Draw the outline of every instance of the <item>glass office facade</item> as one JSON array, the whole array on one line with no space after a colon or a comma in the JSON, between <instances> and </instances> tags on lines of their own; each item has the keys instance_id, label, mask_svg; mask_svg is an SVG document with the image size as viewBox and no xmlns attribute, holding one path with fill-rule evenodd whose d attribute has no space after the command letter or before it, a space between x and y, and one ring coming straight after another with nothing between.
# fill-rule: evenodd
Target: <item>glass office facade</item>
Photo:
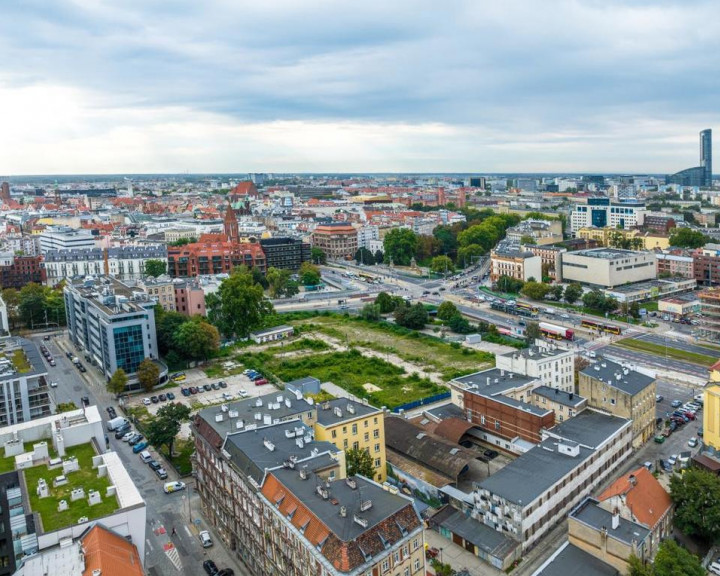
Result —
<instances>
[{"instance_id":1,"label":"glass office facade","mask_svg":"<svg viewBox=\"0 0 720 576\"><path fill-rule=\"evenodd\" d=\"M137 324L130 326L113 328L116 363L118 368L122 368L126 373L131 374L136 372L139 364L144 360L145 356L142 329L142 325Z\"/></svg>"}]
</instances>

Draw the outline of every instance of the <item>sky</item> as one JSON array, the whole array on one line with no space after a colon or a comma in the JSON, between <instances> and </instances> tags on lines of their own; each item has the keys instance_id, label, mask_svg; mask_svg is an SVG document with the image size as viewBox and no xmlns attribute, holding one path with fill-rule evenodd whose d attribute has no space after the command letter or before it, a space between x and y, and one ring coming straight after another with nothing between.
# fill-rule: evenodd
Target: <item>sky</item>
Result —
<instances>
[{"instance_id":1,"label":"sky","mask_svg":"<svg viewBox=\"0 0 720 576\"><path fill-rule=\"evenodd\" d=\"M3 3L0 21L0 175L39 174L227 172L592 172L669 173L698 164L698 132L709 127L720 135L720 38L715 25L720 14L716 0L501 0L368 0L349 2L338 0L26 0Z\"/></svg>"}]
</instances>

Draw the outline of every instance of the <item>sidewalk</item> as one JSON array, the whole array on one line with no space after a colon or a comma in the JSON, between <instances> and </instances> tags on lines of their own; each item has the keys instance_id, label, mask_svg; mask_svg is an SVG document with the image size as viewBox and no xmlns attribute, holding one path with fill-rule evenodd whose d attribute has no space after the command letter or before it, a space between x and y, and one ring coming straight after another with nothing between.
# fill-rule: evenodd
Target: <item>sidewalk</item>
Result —
<instances>
[{"instance_id":1,"label":"sidewalk","mask_svg":"<svg viewBox=\"0 0 720 576\"><path fill-rule=\"evenodd\" d=\"M467 570L471 576L499 576L504 575L504 572L488 564L470 552L460 546L441 536L438 532L429 529L425 531L425 540L429 547L434 547L441 550L442 562L450 565L455 571ZM430 564L430 560L426 560L426 570L428 574L435 574Z\"/></svg>"}]
</instances>

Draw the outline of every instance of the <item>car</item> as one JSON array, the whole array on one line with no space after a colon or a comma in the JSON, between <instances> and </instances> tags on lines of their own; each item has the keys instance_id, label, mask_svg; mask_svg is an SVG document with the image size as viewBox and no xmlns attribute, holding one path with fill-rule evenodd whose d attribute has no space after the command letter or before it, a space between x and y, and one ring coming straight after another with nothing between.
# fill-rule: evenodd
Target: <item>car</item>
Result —
<instances>
[{"instance_id":1,"label":"car","mask_svg":"<svg viewBox=\"0 0 720 576\"><path fill-rule=\"evenodd\" d=\"M155 471L156 475L162 480L167 479L168 475L166 470L162 467L156 470Z\"/></svg>"},{"instance_id":2,"label":"car","mask_svg":"<svg viewBox=\"0 0 720 576\"><path fill-rule=\"evenodd\" d=\"M129 431L121 438L123 442L128 442L136 433L133 431Z\"/></svg>"},{"instance_id":3,"label":"car","mask_svg":"<svg viewBox=\"0 0 720 576\"><path fill-rule=\"evenodd\" d=\"M213 546L213 543L209 533L207 530L203 530L205 531L201 531L198 535L200 541L203 547L206 548Z\"/></svg>"},{"instance_id":4,"label":"car","mask_svg":"<svg viewBox=\"0 0 720 576\"><path fill-rule=\"evenodd\" d=\"M696 394L693 398L694 402L695 402L702 405L704 402L704 394L702 393L698 393L700 394Z\"/></svg>"},{"instance_id":5,"label":"car","mask_svg":"<svg viewBox=\"0 0 720 576\"><path fill-rule=\"evenodd\" d=\"M682 411L682 414L690 420L695 420L696 418L696 416L694 412L690 411Z\"/></svg>"},{"instance_id":6,"label":"car","mask_svg":"<svg viewBox=\"0 0 720 576\"><path fill-rule=\"evenodd\" d=\"M216 576L219 572L219 571L215 563L211 560L205 560L203 563L203 567L208 576Z\"/></svg>"},{"instance_id":7,"label":"car","mask_svg":"<svg viewBox=\"0 0 720 576\"><path fill-rule=\"evenodd\" d=\"M148 462L148 466L154 471L156 471L162 468L162 465L158 462L153 459Z\"/></svg>"},{"instance_id":8,"label":"car","mask_svg":"<svg viewBox=\"0 0 720 576\"><path fill-rule=\"evenodd\" d=\"M206 384L202 386L205 391L211 391L212 388L211 388L210 384Z\"/></svg>"},{"instance_id":9,"label":"car","mask_svg":"<svg viewBox=\"0 0 720 576\"><path fill-rule=\"evenodd\" d=\"M56 365L56 361L52 358L48 360L49 365L53 367L57 366Z\"/></svg>"},{"instance_id":10,"label":"car","mask_svg":"<svg viewBox=\"0 0 720 576\"><path fill-rule=\"evenodd\" d=\"M689 402L682 406L685 410L686 409L690 410L694 412L700 411L702 409L702 405Z\"/></svg>"},{"instance_id":11,"label":"car","mask_svg":"<svg viewBox=\"0 0 720 576\"><path fill-rule=\"evenodd\" d=\"M564 313L565 314L561 314L561 318L564 319L570 319L570 316L568 314Z\"/></svg>"},{"instance_id":12,"label":"car","mask_svg":"<svg viewBox=\"0 0 720 576\"><path fill-rule=\"evenodd\" d=\"M177 372L179 373L175 373L171 376L171 380L176 381L182 381L186 379L186 374L183 372Z\"/></svg>"},{"instance_id":13,"label":"car","mask_svg":"<svg viewBox=\"0 0 720 576\"><path fill-rule=\"evenodd\" d=\"M665 436L661 435L657 435L654 437L654 441L659 444L662 444L665 440L666 439Z\"/></svg>"},{"instance_id":14,"label":"car","mask_svg":"<svg viewBox=\"0 0 720 576\"><path fill-rule=\"evenodd\" d=\"M128 445L133 446L137 445L140 442L145 438L142 434L137 434L136 436L132 438L128 441Z\"/></svg>"},{"instance_id":15,"label":"car","mask_svg":"<svg viewBox=\"0 0 720 576\"><path fill-rule=\"evenodd\" d=\"M73 357L73 353L68 351L67 353L66 351L66 356L68 359L72 359Z\"/></svg>"},{"instance_id":16,"label":"car","mask_svg":"<svg viewBox=\"0 0 720 576\"><path fill-rule=\"evenodd\" d=\"M54 381L51 381L50 383L50 387L52 388L56 388L58 386L58 382Z\"/></svg>"},{"instance_id":17,"label":"car","mask_svg":"<svg viewBox=\"0 0 720 576\"><path fill-rule=\"evenodd\" d=\"M229 568L225 568L219 572L217 576L234 576L234 572L233 570Z\"/></svg>"},{"instance_id":18,"label":"car","mask_svg":"<svg viewBox=\"0 0 720 576\"><path fill-rule=\"evenodd\" d=\"M662 469L666 472L672 472L673 470L673 466L671 465L666 461L661 461L661 465Z\"/></svg>"},{"instance_id":19,"label":"car","mask_svg":"<svg viewBox=\"0 0 720 576\"><path fill-rule=\"evenodd\" d=\"M79 363L78 368L81 373L85 373L87 371L84 365L80 364Z\"/></svg>"},{"instance_id":20,"label":"car","mask_svg":"<svg viewBox=\"0 0 720 576\"><path fill-rule=\"evenodd\" d=\"M228 386L226 382L224 381L219 381L218 384L220 387L221 388L225 389Z\"/></svg>"},{"instance_id":21,"label":"car","mask_svg":"<svg viewBox=\"0 0 720 576\"><path fill-rule=\"evenodd\" d=\"M242 373L243 375L247 375L251 372L253 371L250 369L244 369Z\"/></svg>"},{"instance_id":22,"label":"car","mask_svg":"<svg viewBox=\"0 0 720 576\"><path fill-rule=\"evenodd\" d=\"M686 467L688 465L690 457L690 452L685 452L687 453L681 453L678 457L677 461L679 462L682 467Z\"/></svg>"},{"instance_id":23,"label":"car","mask_svg":"<svg viewBox=\"0 0 720 576\"><path fill-rule=\"evenodd\" d=\"M144 449L148 447L149 443L147 441L143 440L133 446L133 453L137 454L144 450Z\"/></svg>"},{"instance_id":24,"label":"car","mask_svg":"<svg viewBox=\"0 0 720 576\"><path fill-rule=\"evenodd\" d=\"M250 378L253 380L257 380L261 378L263 378L263 376L261 373L257 373L257 372Z\"/></svg>"},{"instance_id":25,"label":"car","mask_svg":"<svg viewBox=\"0 0 720 576\"><path fill-rule=\"evenodd\" d=\"M167 395L163 393L161 393L158 397L159 401L164 402L167 400Z\"/></svg>"},{"instance_id":26,"label":"car","mask_svg":"<svg viewBox=\"0 0 720 576\"><path fill-rule=\"evenodd\" d=\"M651 473L653 469L653 465L652 462L648 461L644 462L643 466L649 470Z\"/></svg>"},{"instance_id":27,"label":"car","mask_svg":"<svg viewBox=\"0 0 720 576\"><path fill-rule=\"evenodd\" d=\"M178 481L169 482L164 484L163 489L166 494L168 494L179 491L184 490L186 486L184 482Z\"/></svg>"},{"instance_id":28,"label":"car","mask_svg":"<svg viewBox=\"0 0 720 576\"><path fill-rule=\"evenodd\" d=\"M52 338L48 335L45 335L43 338L44 341L48 341Z\"/></svg>"},{"instance_id":29,"label":"car","mask_svg":"<svg viewBox=\"0 0 720 576\"><path fill-rule=\"evenodd\" d=\"M667 463L671 466L675 466L678 457L676 454L672 454L667 460Z\"/></svg>"},{"instance_id":30,"label":"car","mask_svg":"<svg viewBox=\"0 0 720 576\"><path fill-rule=\"evenodd\" d=\"M688 441L688 446L692 448L696 447L698 444L698 439L695 437L691 437Z\"/></svg>"},{"instance_id":31,"label":"car","mask_svg":"<svg viewBox=\"0 0 720 576\"><path fill-rule=\"evenodd\" d=\"M676 422L672 421L671 422L669 428L670 431L673 432L678 429L678 425Z\"/></svg>"},{"instance_id":32,"label":"car","mask_svg":"<svg viewBox=\"0 0 720 576\"><path fill-rule=\"evenodd\" d=\"M107 411L111 419L112 418L116 417L111 414L115 412L115 410L113 406L108 406L107 408L106 406L106 411Z\"/></svg>"},{"instance_id":33,"label":"car","mask_svg":"<svg viewBox=\"0 0 720 576\"><path fill-rule=\"evenodd\" d=\"M228 401L232 399L232 395L226 392L224 392L222 393L222 397L224 400L228 400Z\"/></svg>"},{"instance_id":34,"label":"car","mask_svg":"<svg viewBox=\"0 0 720 576\"><path fill-rule=\"evenodd\" d=\"M254 382L256 386L260 386L263 385L268 384L268 380L264 378L260 378Z\"/></svg>"},{"instance_id":35,"label":"car","mask_svg":"<svg viewBox=\"0 0 720 576\"><path fill-rule=\"evenodd\" d=\"M167 395L167 399L170 400L175 400L175 396L174 393L170 392L168 392Z\"/></svg>"},{"instance_id":36,"label":"car","mask_svg":"<svg viewBox=\"0 0 720 576\"><path fill-rule=\"evenodd\" d=\"M244 398L248 396L250 394L244 389L240 389L237 393L238 396L242 398Z\"/></svg>"},{"instance_id":37,"label":"car","mask_svg":"<svg viewBox=\"0 0 720 576\"><path fill-rule=\"evenodd\" d=\"M189 389L190 393L193 395L197 394L198 392L198 388L194 386L191 386Z\"/></svg>"},{"instance_id":38,"label":"car","mask_svg":"<svg viewBox=\"0 0 720 576\"><path fill-rule=\"evenodd\" d=\"M154 395L153 397L152 395L150 399L153 404L157 404L159 401L159 400L158 396Z\"/></svg>"},{"instance_id":39,"label":"car","mask_svg":"<svg viewBox=\"0 0 720 576\"><path fill-rule=\"evenodd\" d=\"M425 289L422 293L423 297L425 295L429 295L430 293L430 291L426 290Z\"/></svg>"},{"instance_id":40,"label":"car","mask_svg":"<svg viewBox=\"0 0 720 576\"><path fill-rule=\"evenodd\" d=\"M123 438L123 436L129 432L130 430L130 426L131 425L127 424L123 426L122 426L116 430L115 434L115 438L119 440Z\"/></svg>"},{"instance_id":41,"label":"car","mask_svg":"<svg viewBox=\"0 0 720 576\"><path fill-rule=\"evenodd\" d=\"M83 396L82 398L81 396L81 401L84 406L88 406L90 405L90 401L88 396Z\"/></svg>"},{"instance_id":42,"label":"car","mask_svg":"<svg viewBox=\"0 0 720 576\"><path fill-rule=\"evenodd\" d=\"M189 389L187 388L181 388L181 393L182 395L187 397L191 395L191 393Z\"/></svg>"},{"instance_id":43,"label":"car","mask_svg":"<svg viewBox=\"0 0 720 576\"><path fill-rule=\"evenodd\" d=\"M487 458L492 459L496 458L499 454L497 451L490 449L483 451L483 455Z\"/></svg>"},{"instance_id":44,"label":"car","mask_svg":"<svg viewBox=\"0 0 720 576\"><path fill-rule=\"evenodd\" d=\"M219 390L219 385L216 383L212 383L211 386L212 389L215 390Z\"/></svg>"},{"instance_id":45,"label":"car","mask_svg":"<svg viewBox=\"0 0 720 576\"><path fill-rule=\"evenodd\" d=\"M674 400L671 402L671 406L674 408L676 408L682 406L682 401L678 400Z\"/></svg>"},{"instance_id":46,"label":"car","mask_svg":"<svg viewBox=\"0 0 720 576\"><path fill-rule=\"evenodd\" d=\"M439 292L438 291L434 291L433 290L432 295L439 295Z\"/></svg>"},{"instance_id":47,"label":"car","mask_svg":"<svg viewBox=\"0 0 720 576\"><path fill-rule=\"evenodd\" d=\"M150 398L144 398L142 402L145 406L147 406L151 404L151 402Z\"/></svg>"},{"instance_id":48,"label":"car","mask_svg":"<svg viewBox=\"0 0 720 576\"><path fill-rule=\"evenodd\" d=\"M664 398L662 395L657 394L656 397L656 401L657 403L661 402Z\"/></svg>"},{"instance_id":49,"label":"car","mask_svg":"<svg viewBox=\"0 0 720 576\"><path fill-rule=\"evenodd\" d=\"M699 437L703 437L703 432L702 428L699 428L697 434Z\"/></svg>"}]
</instances>

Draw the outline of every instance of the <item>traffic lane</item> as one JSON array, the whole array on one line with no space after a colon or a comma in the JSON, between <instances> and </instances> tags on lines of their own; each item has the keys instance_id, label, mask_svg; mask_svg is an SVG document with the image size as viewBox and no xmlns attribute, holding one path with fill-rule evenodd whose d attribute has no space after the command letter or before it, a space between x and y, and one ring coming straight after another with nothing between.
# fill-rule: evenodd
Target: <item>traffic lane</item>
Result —
<instances>
[{"instance_id":1,"label":"traffic lane","mask_svg":"<svg viewBox=\"0 0 720 576\"><path fill-rule=\"evenodd\" d=\"M632 364L644 365L662 369L671 370L679 373L679 376L686 374L702 378L707 378L707 369L699 365L672 359L667 359L648 353L633 350L629 350L613 345L609 345L597 350L603 353L617 357Z\"/></svg>"},{"instance_id":2,"label":"traffic lane","mask_svg":"<svg viewBox=\"0 0 720 576\"><path fill-rule=\"evenodd\" d=\"M645 334L634 337L637 340L641 340L662 346L666 345L669 347L703 355L716 356L720 357L720 351L693 344L680 339L668 337L667 338L661 335L653 334Z\"/></svg>"},{"instance_id":3,"label":"traffic lane","mask_svg":"<svg viewBox=\"0 0 720 576\"><path fill-rule=\"evenodd\" d=\"M81 399L84 395L81 381L78 377L80 373L77 369L66 357L63 351L59 347L54 338L49 341L44 341L39 337L30 337L37 345L44 344L48 349L54 358L56 365L54 368L47 363L48 377L51 382L56 382L57 386L50 389L53 398L56 404L68 402L74 402L79 408L81 405Z\"/></svg>"}]
</instances>

